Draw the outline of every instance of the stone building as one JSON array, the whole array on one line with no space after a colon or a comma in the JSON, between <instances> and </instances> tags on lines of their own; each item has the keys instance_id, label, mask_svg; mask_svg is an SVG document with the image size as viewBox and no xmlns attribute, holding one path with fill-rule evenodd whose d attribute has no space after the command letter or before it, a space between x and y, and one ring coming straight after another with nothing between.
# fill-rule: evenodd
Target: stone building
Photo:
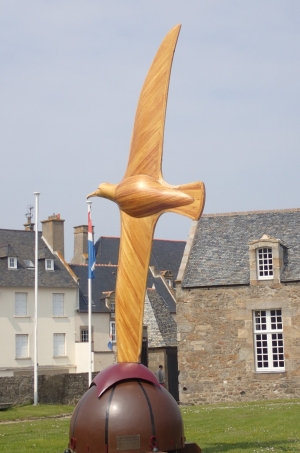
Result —
<instances>
[{"instance_id":1,"label":"stone building","mask_svg":"<svg viewBox=\"0 0 300 453\"><path fill-rule=\"evenodd\" d=\"M192 226L177 281L177 309L179 380L180 401L184 404L195 404L219 402L300 397L300 209L205 215Z\"/></svg>"}]
</instances>

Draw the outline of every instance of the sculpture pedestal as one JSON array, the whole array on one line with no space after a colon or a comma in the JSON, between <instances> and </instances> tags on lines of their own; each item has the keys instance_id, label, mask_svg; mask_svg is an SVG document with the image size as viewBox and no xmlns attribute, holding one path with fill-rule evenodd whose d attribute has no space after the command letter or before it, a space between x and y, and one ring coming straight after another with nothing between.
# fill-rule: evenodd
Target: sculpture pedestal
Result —
<instances>
[{"instance_id":1,"label":"sculpture pedestal","mask_svg":"<svg viewBox=\"0 0 300 453\"><path fill-rule=\"evenodd\" d=\"M177 403L167 390L160 386L153 373L141 364L124 362L112 365L98 374L88 390L82 397L76 407L71 419L70 428L69 448L72 453L116 453L125 452L139 453L178 450L185 453L200 453L201 449L195 444L185 444L182 418Z\"/></svg>"}]
</instances>

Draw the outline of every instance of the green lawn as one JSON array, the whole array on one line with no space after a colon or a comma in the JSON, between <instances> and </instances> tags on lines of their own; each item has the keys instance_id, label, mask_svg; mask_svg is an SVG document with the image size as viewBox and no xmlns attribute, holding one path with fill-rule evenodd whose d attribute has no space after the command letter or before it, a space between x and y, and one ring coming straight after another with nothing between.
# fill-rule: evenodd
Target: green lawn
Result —
<instances>
[{"instance_id":1,"label":"green lawn","mask_svg":"<svg viewBox=\"0 0 300 453\"><path fill-rule=\"evenodd\" d=\"M71 406L55 405L40 405L36 406L27 406L15 407L5 411L0 411L0 453L31 453L35 451L39 453L63 453L68 444L68 436L70 420L70 416L75 408ZM14 423L7 424L8 421L13 421ZM67 415L63 418L57 418L57 415L61 417Z\"/></svg>"},{"instance_id":2,"label":"green lawn","mask_svg":"<svg viewBox=\"0 0 300 453\"><path fill-rule=\"evenodd\" d=\"M300 400L290 400L286 401L269 401L250 403L235 403L185 407L181 408L184 421L186 440L198 443L201 447L204 453L225 452L229 453L272 452L300 452ZM72 413L74 408L70 406L38 405L13 408L6 411L0 411L0 452L15 453L31 453L35 451L41 453L62 453L67 446L70 418L48 418ZM10 420L14 423L6 423Z\"/></svg>"},{"instance_id":3,"label":"green lawn","mask_svg":"<svg viewBox=\"0 0 300 453\"><path fill-rule=\"evenodd\" d=\"M300 452L300 400L290 400L288 401L269 401L249 403L235 403L187 407L182 407L186 440L196 442L202 449L204 453L223 452L237 453L264 452Z\"/></svg>"}]
</instances>

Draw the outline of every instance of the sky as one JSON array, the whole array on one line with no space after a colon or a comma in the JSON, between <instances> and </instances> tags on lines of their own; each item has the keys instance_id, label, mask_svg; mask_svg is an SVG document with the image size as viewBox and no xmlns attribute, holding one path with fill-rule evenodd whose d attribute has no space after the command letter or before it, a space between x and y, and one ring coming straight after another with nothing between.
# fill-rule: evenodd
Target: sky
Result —
<instances>
[{"instance_id":1,"label":"sky","mask_svg":"<svg viewBox=\"0 0 300 453\"><path fill-rule=\"evenodd\" d=\"M163 175L166 182L176 185L201 180L206 184L205 214L228 212L295 208L300 207L300 0L67 0L43 0L11 1L0 0L0 135L1 167L0 228L23 229L29 207L35 204L34 192L39 192L39 221L57 212L65 221L65 254L67 261L73 257L73 226L87 224L86 196L102 182L118 183L123 178L127 164L135 112L141 88L159 45L169 30L179 22L182 26L173 62L166 119L163 161ZM92 198L92 216L96 239L100 236L120 236L119 207L110 201L100 198ZM192 220L175 214L164 214L158 221L154 237L175 240L187 240Z\"/></svg>"}]
</instances>

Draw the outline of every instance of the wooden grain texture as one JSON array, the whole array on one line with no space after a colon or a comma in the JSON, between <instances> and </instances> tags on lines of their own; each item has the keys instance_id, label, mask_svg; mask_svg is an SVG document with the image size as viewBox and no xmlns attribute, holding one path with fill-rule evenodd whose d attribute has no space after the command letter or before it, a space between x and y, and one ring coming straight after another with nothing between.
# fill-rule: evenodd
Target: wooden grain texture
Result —
<instances>
[{"instance_id":1,"label":"wooden grain texture","mask_svg":"<svg viewBox=\"0 0 300 453\"><path fill-rule=\"evenodd\" d=\"M141 351L142 340L144 305L145 291L154 229L158 216L156 215L136 219L121 211L122 232L120 242L116 292L116 316L117 350L118 362L138 362Z\"/></svg>"},{"instance_id":2,"label":"wooden grain texture","mask_svg":"<svg viewBox=\"0 0 300 453\"><path fill-rule=\"evenodd\" d=\"M135 119L131 143L130 153L125 177L142 174L146 174L160 180L162 176L161 170L165 119L168 93L169 83L173 57L181 25L178 25L169 31L162 43L155 57L145 80L138 103Z\"/></svg>"},{"instance_id":3,"label":"wooden grain texture","mask_svg":"<svg viewBox=\"0 0 300 453\"><path fill-rule=\"evenodd\" d=\"M205 188L203 182L198 182L176 186L171 186L163 180L161 167L165 118L170 75L174 51L181 25L177 25L167 34L158 51L151 66L142 89L138 104L134 125L128 165L123 180L118 184L103 183L88 197L97 196L107 198L117 203L121 212L121 233L116 290L116 318L117 356L118 362L138 362L140 358L142 339L144 302L150 256L155 226L159 216L165 212L173 212L187 216L195 220L199 219L204 208L205 196Z\"/></svg>"}]
</instances>

